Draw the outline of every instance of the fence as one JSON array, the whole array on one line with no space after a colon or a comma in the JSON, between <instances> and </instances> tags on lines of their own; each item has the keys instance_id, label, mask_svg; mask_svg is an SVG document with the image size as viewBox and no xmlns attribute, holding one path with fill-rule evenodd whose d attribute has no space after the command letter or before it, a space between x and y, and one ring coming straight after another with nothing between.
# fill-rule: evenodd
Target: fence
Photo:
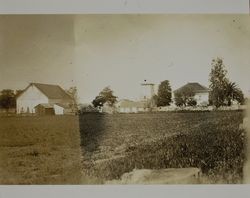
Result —
<instances>
[{"instance_id":1,"label":"fence","mask_svg":"<svg viewBox=\"0 0 250 198\"><path fill-rule=\"evenodd\" d=\"M173 106L159 107L153 108L153 111L157 112L174 111L215 111L213 110L221 111L242 110L246 110L246 105L234 105L230 106L222 106L218 108L217 108L213 106L201 107L203 106L197 106L189 107L191 106L185 107L179 107Z\"/></svg>"}]
</instances>

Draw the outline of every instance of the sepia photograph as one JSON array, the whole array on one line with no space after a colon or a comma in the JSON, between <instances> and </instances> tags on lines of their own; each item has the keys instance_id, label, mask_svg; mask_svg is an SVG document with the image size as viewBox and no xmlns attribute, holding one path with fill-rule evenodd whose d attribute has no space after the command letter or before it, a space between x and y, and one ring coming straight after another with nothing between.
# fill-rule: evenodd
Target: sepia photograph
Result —
<instances>
[{"instance_id":1,"label":"sepia photograph","mask_svg":"<svg viewBox=\"0 0 250 198\"><path fill-rule=\"evenodd\" d=\"M106 185L149 184L239 184L250 183L250 163L247 158L249 149L248 137L249 126L247 105L250 97L250 16L246 14L77 14L73 15L0 15L0 185L35 184L99 184Z\"/></svg>"}]
</instances>

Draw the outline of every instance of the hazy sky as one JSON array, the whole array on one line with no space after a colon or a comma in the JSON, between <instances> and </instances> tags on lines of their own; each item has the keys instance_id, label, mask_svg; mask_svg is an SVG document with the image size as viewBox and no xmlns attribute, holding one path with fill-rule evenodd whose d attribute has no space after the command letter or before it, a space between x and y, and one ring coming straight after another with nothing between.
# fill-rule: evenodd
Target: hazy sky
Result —
<instances>
[{"instance_id":1,"label":"hazy sky","mask_svg":"<svg viewBox=\"0 0 250 198\"><path fill-rule=\"evenodd\" d=\"M36 16L28 15L26 16L0 16L0 89L6 88L19 89L25 88L29 82L37 82L58 84L65 88L77 85L81 102L89 102L106 86L110 86L120 98L139 98L142 92L140 84L144 79L157 84L165 79L169 80L174 90L188 82L198 82L208 87L208 76L211 69L211 60L218 56L223 58L227 69L229 78L240 86L246 95L250 89L250 15L98 15Z\"/></svg>"}]
</instances>

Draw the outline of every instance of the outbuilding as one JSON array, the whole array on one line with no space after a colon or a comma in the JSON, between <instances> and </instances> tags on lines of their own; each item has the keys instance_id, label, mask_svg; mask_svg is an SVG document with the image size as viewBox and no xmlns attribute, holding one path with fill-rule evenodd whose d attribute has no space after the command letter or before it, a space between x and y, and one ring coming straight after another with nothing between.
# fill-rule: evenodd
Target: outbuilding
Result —
<instances>
[{"instance_id":1,"label":"outbuilding","mask_svg":"<svg viewBox=\"0 0 250 198\"><path fill-rule=\"evenodd\" d=\"M55 115L55 110L53 105L51 104L45 103L43 104L38 104L38 105L34 107L36 115Z\"/></svg>"}]
</instances>

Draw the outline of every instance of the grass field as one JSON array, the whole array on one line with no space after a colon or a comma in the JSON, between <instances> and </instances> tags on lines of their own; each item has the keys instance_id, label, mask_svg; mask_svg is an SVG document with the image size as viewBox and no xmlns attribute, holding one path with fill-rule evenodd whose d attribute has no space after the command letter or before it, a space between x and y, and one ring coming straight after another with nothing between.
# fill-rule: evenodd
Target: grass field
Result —
<instances>
[{"instance_id":1,"label":"grass field","mask_svg":"<svg viewBox=\"0 0 250 198\"><path fill-rule=\"evenodd\" d=\"M77 184L81 182L81 170L80 155L81 157L80 147L79 128L77 116L54 116L34 117L0 117L0 184Z\"/></svg>"},{"instance_id":2,"label":"grass field","mask_svg":"<svg viewBox=\"0 0 250 198\"><path fill-rule=\"evenodd\" d=\"M238 128L243 118L243 113L236 111L219 112L172 113L126 114L117 114L111 115L90 113L78 116L10 117L0 117L0 184L70 184L103 183L108 180L117 179L125 172L129 172L136 168L146 168L155 169L162 168L197 167L202 169L203 175L201 183L242 183L242 169L245 158L244 153L245 132Z\"/></svg>"},{"instance_id":3,"label":"grass field","mask_svg":"<svg viewBox=\"0 0 250 198\"><path fill-rule=\"evenodd\" d=\"M107 180L118 179L123 173L131 171L135 168L148 168L152 169L165 168L192 167L197 167L201 168L203 175L201 183L242 183L242 177L243 165L245 158L244 154L245 132L239 129L239 125L242 121L244 113L236 111L217 111L219 112L173 113L127 114L101 115L102 114L84 114L79 117L82 150L84 159L83 163L84 173L92 177L96 177L99 182Z\"/></svg>"}]
</instances>

